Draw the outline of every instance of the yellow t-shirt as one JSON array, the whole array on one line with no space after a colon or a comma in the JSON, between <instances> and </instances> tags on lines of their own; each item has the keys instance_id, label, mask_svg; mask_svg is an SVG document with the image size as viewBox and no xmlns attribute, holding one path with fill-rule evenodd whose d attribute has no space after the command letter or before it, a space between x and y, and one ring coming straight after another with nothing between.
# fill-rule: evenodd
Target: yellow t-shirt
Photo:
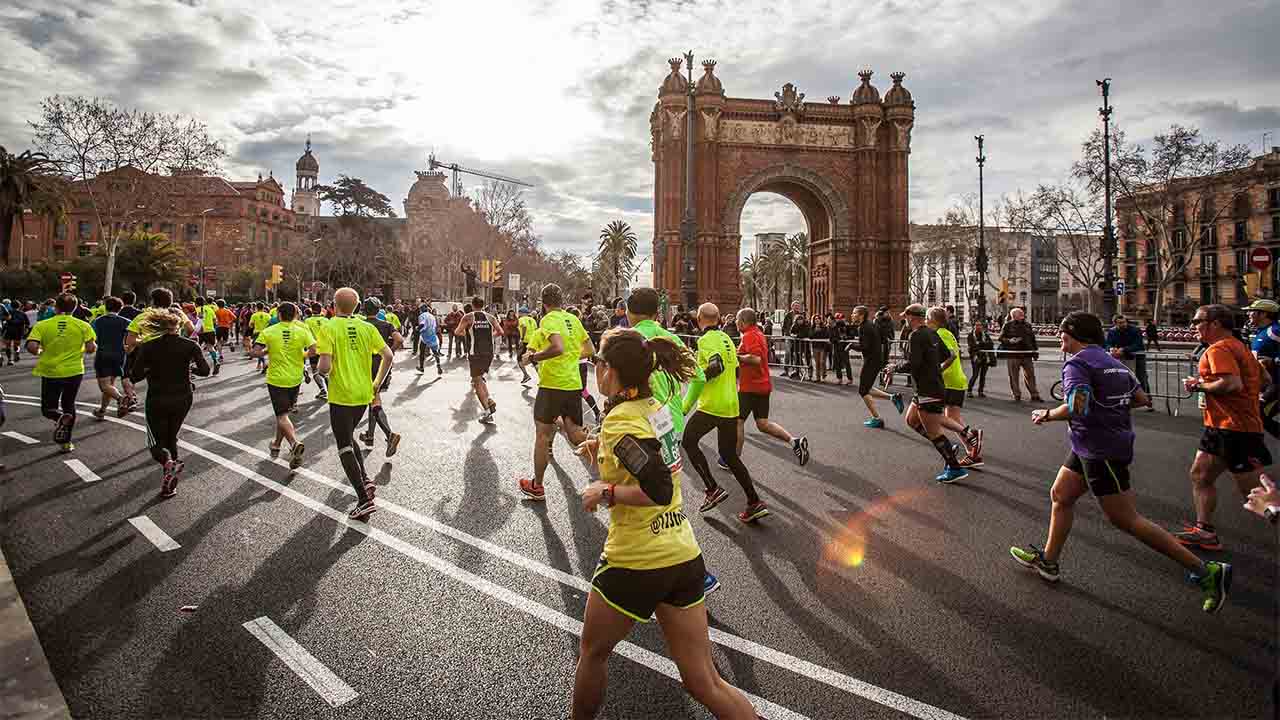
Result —
<instances>
[{"instance_id":1,"label":"yellow t-shirt","mask_svg":"<svg viewBox=\"0 0 1280 720\"><path fill-rule=\"evenodd\" d=\"M947 368L942 371L945 388L949 390L966 390L968 386L967 379L962 366L960 349L956 339L948 328L937 328L937 333L948 351L955 356L955 360Z\"/></svg>"},{"instance_id":2,"label":"yellow t-shirt","mask_svg":"<svg viewBox=\"0 0 1280 720\"><path fill-rule=\"evenodd\" d=\"M385 314L385 321L391 324L396 331L400 330L402 324L400 319L394 312L388 311Z\"/></svg>"},{"instance_id":3,"label":"yellow t-shirt","mask_svg":"<svg viewBox=\"0 0 1280 720\"><path fill-rule=\"evenodd\" d=\"M530 333L526 341L527 346L530 351L534 353L540 352L549 346L549 340L545 332L539 328L534 328Z\"/></svg>"},{"instance_id":4,"label":"yellow t-shirt","mask_svg":"<svg viewBox=\"0 0 1280 720\"><path fill-rule=\"evenodd\" d=\"M314 338L318 341L328 318L319 313L318 315L312 315L306 318L305 323L307 327L311 332Z\"/></svg>"},{"instance_id":5,"label":"yellow t-shirt","mask_svg":"<svg viewBox=\"0 0 1280 720\"><path fill-rule=\"evenodd\" d=\"M372 357L380 352L386 344L376 326L361 318L336 316L328 320L317 343L317 354L331 356L332 362L328 385L328 399L330 404L349 406L367 406L373 399Z\"/></svg>"},{"instance_id":6,"label":"yellow t-shirt","mask_svg":"<svg viewBox=\"0 0 1280 720\"><path fill-rule=\"evenodd\" d=\"M529 340L530 334L538 328L538 323L531 315L522 315L517 321L520 339L526 346L530 344Z\"/></svg>"},{"instance_id":7,"label":"yellow t-shirt","mask_svg":"<svg viewBox=\"0 0 1280 720\"><path fill-rule=\"evenodd\" d=\"M217 324L217 306L211 303L206 303L199 308L202 327L201 332L211 334L215 332Z\"/></svg>"},{"instance_id":8,"label":"yellow t-shirt","mask_svg":"<svg viewBox=\"0 0 1280 720\"><path fill-rule=\"evenodd\" d=\"M60 314L37 322L28 335L28 340L38 341L42 348L33 371L33 376L54 379L71 377L84 374L84 347L87 342L96 340L96 334L90 324L70 315Z\"/></svg>"},{"instance_id":9,"label":"yellow t-shirt","mask_svg":"<svg viewBox=\"0 0 1280 720\"><path fill-rule=\"evenodd\" d=\"M270 324L271 317L268 313L261 311L255 311L250 318L250 324L255 334L260 333Z\"/></svg>"},{"instance_id":10,"label":"yellow t-shirt","mask_svg":"<svg viewBox=\"0 0 1280 720\"><path fill-rule=\"evenodd\" d=\"M610 523L603 554L609 565L628 569L647 570L669 567L692 560L700 555L700 549L683 509L680 440L673 423L670 408L650 397L624 402L613 408L606 416L600 432L597 457L601 481L622 486L638 486L639 482L621 464L612 449L623 436L631 435L637 439L658 438L662 446L663 459L672 471L673 497L667 505L646 507L615 504L610 510Z\"/></svg>"},{"instance_id":11,"label":"yellow t-shirt","mask_svg":"<svg viewBox=\"0 0 1280 720\"><path fill-rule=\"evenodd\" d=\"M539 327L546 333L549 343L551 335L560 335L563 342L563 352L556 357L540 361L538 366L539 386L551 389L574 390L581 390L583 386L578 367L582 345L588 335L578 318L562 310L555 310L545 314Z\"/></svg>"},{"instance_id":12,"label":"yellow t-shirt","mask_svg":"<svg viewBox=\"0 0 1280 720\"><path fill-rule=\"evenodd\" d=\"M295 321L278 323L269 327L256 337L255 343L263 345L267 348L269 362L266 380L268 385L286 388L298 387L302 382L304 359L308 348L317 343L316 339L303 323Z\"/></svg>"}]
</instances>

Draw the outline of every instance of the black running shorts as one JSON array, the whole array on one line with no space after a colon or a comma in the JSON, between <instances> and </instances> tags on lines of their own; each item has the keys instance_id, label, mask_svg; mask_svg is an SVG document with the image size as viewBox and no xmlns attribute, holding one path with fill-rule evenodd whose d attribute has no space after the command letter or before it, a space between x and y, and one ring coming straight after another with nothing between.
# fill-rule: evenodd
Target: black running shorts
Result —
<instances>
[{"instance_id":1,"label":"black running shorts","mask_svg":"<svg viewBox=\"0 0 1280 720\"><path fill-rule=\"evenodd\" d=\"M494 356L492 355L477 355L473 354L469 358L470 378L480 378L490 371Z\"/></svg>"},{"instance_id":2,"label":"black running shorts","mask_svg":"<svg viewBox=\"0 0 1280 720\"><path fill-rule=\"evenodd\" d=\"M371 380L376 380L378 372L380 368L382 358L381 355L375 355L372 360L371 371ZM379 392L384 392L388 390L390 385L392 372L394 365L388 369L381 386L376 390Z\"/></svg>"},{"instance_id":3,"label":"black running shorts","mask_svg":"<svg viewBox=\"0 0 1280 720\"><path fill-rule=\"evenodd\" d=\"M633 620L644 623L650 622L658 605L665 604L680 608L693 607L703 602L706 571L703 559L701 555L693 559L671 567L646 570L633 570L609 565L607 558L602 556L592 579L593 590L612 607Z\"/></svg>"},{"instance_id":4,"label":"black running shorts","mask_svg":"<svg viewBox=\"0 0 1280 720\"><path fill-rule=\"evenodd\" d=\"M230 335L230 327L218 326L215 334L218 342L228 342Z\"/></svg>"},{"instance_id":5,"label":"black running shorts","mask_svg":"<svg viewBox=\"0 0 1280 720\"><path fill-rule=\"evenodd\" d=\"M582 396L580 390L568 390L539 387L534 404L534 418L536 422L547 424L553 424L557 418L566 418L581 427L583 423Z\"/></svg>"},{"instance_id":6,"label":"black running shorts","mask_svg":"<svg viewBox=\"0 0 1280 720\"><path fill-rule=\"evenodd\" d=\"M299 395L300 386L295 386L291 388L287 388L271 385L267 385L268 390L271 401L274 414L277 417L286 416L296 403Z\"/></svg>"},{"instance_id":7,"label":"black running shorts","mask_svg":"<svg viewBox=\"0 0 1280 720\"><path fill-rule=\"evenodd\" d=\"M865 359L860 371L859 384L859 395L864 396L869 394L875 386L883 369L883 366L879 366L875 363L867 363Z\"/></svg>"},{"instance_id":8,"label":"black running shorts","mask_svg":"<svg viewBox=\"0 0 1280 720\"><path fill-rule=\"evenodd\" d=\"M1261 433L1240 432L1209 427L1204 427L1199 446L1200 450L1223 460L1231 473L1244 473L1272 464L1272 458Z\"/></svg>"},{"instance_id":9,"label":"black running shorts","mask_svg":"<svg viewBox=\"0 0 1280 720\"><path fill-rule=\"evenodd\" d=\"M945 409L945 403L943 399L931 397L918 396L913 397L912 403L917 406L920 411L938 415L943 414Z\"/></svg>"},{"instance_id":10,"label":"black running shorts","mask_svg":"<svg viewBox=\"0 0 1280 720\"><path fill-rule=\"evenodd\" d=\"M125 357L99 352L95 354L94 363L94 370L97 377L125 377L124 371Z\"/></svg>"},{"instance_id":11,"label":"black running shorts","mask_svg":"<svg viewBox=\"0 0 1280 720\"><path fill-rule=\"evenodd\" d=\"M200 332L199 337L200 343L204 345L211 345L215 344L216 332Z\"/></svg>"},{"instance_id":12,"label":"black running shorts","mask_svg":"<svg viewBox=\"0 0 1280 720\"><path fill-rule=\"evenodd\" d=\"M738 419L746 421L753 413L758 421L768 419L770 411L770 393L740 392L738 393L740 409Z\"/></svg>"},{"instance_id":13,"label":"black running shorts","mask_svg":"<svg viewBox=\"0 0 1280 720\"><path fill-rule=\"evenodd\" d=\"M1115 460L1082 458L1070 451L1063 463L1063 467L1084 477L1095 498L1127 492L1130 488L1129 463Z\"/></svg>"},{"instance_id":14,"label":"black running shorts","mask_svg":"<svg viewBox=\"0 0 1280 720\"><path fill-rule=\"evenodd\" d=\"M944 405L950 407L955 407L959 408L963 407L966 395L966 390L960 389L953 389L947 388L944 394Z\"/></svg>"}]
</instances>

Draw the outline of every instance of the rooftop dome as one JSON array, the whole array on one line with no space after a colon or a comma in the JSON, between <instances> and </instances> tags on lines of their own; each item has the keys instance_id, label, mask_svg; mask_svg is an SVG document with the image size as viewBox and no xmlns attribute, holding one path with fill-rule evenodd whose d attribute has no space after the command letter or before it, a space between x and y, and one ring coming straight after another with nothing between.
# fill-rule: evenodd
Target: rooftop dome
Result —
<instances>
[{"instance_id":1,"label":"rooftop dome","mask_svg":"<svg viewBox=\"0 0 1280 720\"><path fill-rule=\"evenodd\" d=\"M891 74L893 85L887 92L884 97L884 105L913 105L913 100L910 92L901 85L906 73L896 72Z\"/></svg>"},{"instance_id":2,"label":"rooftop dome","mask_svg":"<svg viewBox=\"0 0 1280 720\"><path fill-rule=\"evenodd\" d=\"M878 91L871 83L871 78L874 72L868 69L857 73L861 79L860 87L856 88L851 97L851 103L855 105L880 102L880 95Z\"/></svg>"},{"instance_id":3,"label":"rooftop dome","mask_svg":"<svg viewBox=\"0 0 1280 720\"><path fill-rule=\"evenodd\" d=\"M659 95L676 94L682 94L686 92L689 84L687 79L681 73L681 68L683 64L683 59L679 58L672 58L668 60L671 70L670 74L665 78L660 88Z\"/></svg>"},{"instance_id":4,"label":"rooftop dome","mask_svg":"<svg viewBox=\"0 0 1280 720\"><path fill-rule=\"evenodd\" d=\"M298 160L296 164L296 170L300 172L305 172L318 173L319 165L311 150L311 141L309 135L306 142L304 154Z\"/></svg>"}]
</instances>

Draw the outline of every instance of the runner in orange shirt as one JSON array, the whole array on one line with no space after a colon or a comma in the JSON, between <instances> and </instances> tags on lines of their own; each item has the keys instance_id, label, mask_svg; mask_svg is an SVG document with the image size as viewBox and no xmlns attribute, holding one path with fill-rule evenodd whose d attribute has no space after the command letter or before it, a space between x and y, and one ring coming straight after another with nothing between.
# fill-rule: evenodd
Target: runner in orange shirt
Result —
<instances>
[{"instance_id":1,"label":"runner in orange shirt","mask_svg":"<svg viewBox=\"0 0 1280 720\"><path fill-rule=\"evenodd\" d=\"M216 340L219 363L224 362L223 347L231 342L231 333L237 317L234 312L227 308L225 300L219 298L216 302L217 309L215 313L216 319Z\"/></svg>"}]
</instances>

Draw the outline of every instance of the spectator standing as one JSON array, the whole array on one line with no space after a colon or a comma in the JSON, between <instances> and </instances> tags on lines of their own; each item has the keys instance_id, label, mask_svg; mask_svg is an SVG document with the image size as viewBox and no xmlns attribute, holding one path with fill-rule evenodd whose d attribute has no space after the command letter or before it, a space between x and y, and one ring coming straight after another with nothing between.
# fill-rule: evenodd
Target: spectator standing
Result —
<instances>
[{"instance_id":1,"label":"spectator standing","mask_svg":"<svg viewBox=\"0 0 1280 720\"><path fill-rule=\"evenodd\" d=\"M1145 329L1145 333L1147 345L1153 351L1160 351L1159 340L1159 330L1153 318L1147 322Z\"/></svg>"},{"instance_id":2,"label":"spectator standing","mask_svg":"<svg viewBox=\"0 0 1280 720\"><path fill-rule=\"evenodd\" d=\"M1143 341L1143 333L1135 326L1129 323L1124 316L1118 314L1113 317L1113 327L1107 331L1105 338L1105 348L1111 356L1119 360L1133 372L1145 392L1150 393L1146 371L1145 348ZM1148 404L1147 409L1152 412L1155 409Z\"/></svg>"},{"instance_id":3,"label":"spectator standing","mask_svg":"<svg viewBox=\"0 0 1280 720\"><path fill-rule=\"evenodd\" d=\"M889 356L893 338L897 331L897 326L890 314L887 306L880 306L877 311L874 320L875 328L883 346L881 357L887 364ZM906 333L904 333L903 340L906 340Z\"/></svg>"},{"instance_id":4,"label":"spectator standing","mask_svg":"<svg viewBox=\"0 0 1280 720\"><path fill-rule=\"evenodd\" d=\"M811 372L810 344L808 340L812 331L812 325L808 318L803 314L796 317L791 324L791 335L796 346L796 351L793 358L794 370L791 376L795 379L802 379L804 375ZM801 371L802 366L805 372Z\"/></svg>"},{"instance_id":5,"label":"spectator standing","mask_svg":"<svg viewBox=\"0 0 1280 720\"><path fill-rule=\"evenodd\" d=\"M1011 312L1008 320L1002 327L998 339L1000 351L1014 352L1006 358L1012 396L1015 402L1022 402L1019 374L1022 375L1032 402L1043 402L1038 390L1035 374L1034 362L1038 358L1037 343L1033 328L1025 319L1025 311L1021 308L1014 308Z\"/></svg>"},{"instance_id":6,"label":"spectator standing","mask_svg":"<svg viewBox=\"0 0 1280 720\"><path fill-rule=\"evenodd\" d=\"M783 364L784 376L791 376L794 366L799 366L798 355L799 350L798 343L793 339L792 328L798 318L804 318L800 302L792 302L789 310L783 317L781 333L783 337L788 338L785 361Z\"/></svg>"},{"instance_id":7,"label":"spectator standing","mask_svg":"<svg viewBox=\"0 0 1280 720\"><path fill-rule=\"evenodd\" d=\"M837 378L837 385L844 384L842 378L847 376L849 384L853 383L848 346L849 327L842 313L836 313L830 327L831 353L831 364Z\"/></svg>"},{"instance_id":8,"label":"spectator standing","mask_svg":"<svg viewBox=\"0 0 1280 720\"><path fill-rule=\"evenodd\" d=\"M985 398L985 383L988 370L994 363L993 356L987 352L994 349L994 343L991 337L986 331L985 324L980 320L974 323L973 330L967 334L968 351L971 359L971 369L968 387L968 397L974 397L973 389L976 382L978 389L977 397Z\"/></svg>"},{"instance_id":9,"label":"spectator standing","mask_svg":"<svg viewBox=\"0 0 1280 720\"><path fill-rule=\"evenodd\" d=\"M459 357L462 353L462 343L460 338L456 338L454 332L462 318L462 314L457 305L454 305L450 313L448 313L444 319L445 336L447 340L447 349L445 355L449 358Z\"/></svg>"},{"instance_id":10,"label":"spectator standing","mask_svg":"<svg viewBox=\"0 0 1280 720\"><path fill-rule=\"evenodd\" d=\"M827 374L827 364L831 338L830 328L823 316L816 313L812 316L810 336L814 367L812 381L817 382L824 382Z\"/></svg>"}]
</instances>

